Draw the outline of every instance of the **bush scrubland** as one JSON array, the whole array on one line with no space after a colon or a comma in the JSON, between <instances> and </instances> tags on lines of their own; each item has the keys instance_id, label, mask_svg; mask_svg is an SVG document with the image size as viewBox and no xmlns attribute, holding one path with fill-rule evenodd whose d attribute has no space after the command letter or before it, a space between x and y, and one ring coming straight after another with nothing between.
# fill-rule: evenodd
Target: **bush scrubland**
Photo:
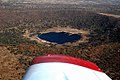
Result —
<instances>
[{"instance_id":1,"label":"bush scrubland","mask_svg":"<svg viewBox=\"0 0 120 80\"><path fill-rule=\"evenodd\" d=\"M71 56L78 58L79 58L93 62L96 64L107 74L114 80L119 80L120 78L120 34L119 36L120 30L120 19L108 16L98 14L94 12L77 10L73 10L65 9L66 10L46 9L42 10L36 9L0 9L0 63L3 65L0 65L0 71L3 70L7 70L2 72L0 75L0 79L3 80L20 80L24 74L26 69L30 66L31 62L34 57L42 55L46 55L47 53L56 54L61 54ZM90 41L86 43L82 43L77 46L67 45L61 44L49 44L49 46L46 44L39 44L36 42L23 37L25 30L29 30L32 33L36 33L40 31L43 31L50 28L57 27L68 27L68 26L72 28L79 29L86 29L90 31L89 40ZM6 75L8 75L7 77L6 79Z\"/></svg>"}]
</instances>

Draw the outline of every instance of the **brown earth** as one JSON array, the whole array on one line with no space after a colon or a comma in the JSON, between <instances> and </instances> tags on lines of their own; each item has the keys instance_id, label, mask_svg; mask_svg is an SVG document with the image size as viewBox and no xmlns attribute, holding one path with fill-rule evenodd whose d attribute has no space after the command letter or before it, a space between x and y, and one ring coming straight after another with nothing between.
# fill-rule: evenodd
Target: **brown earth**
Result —
<instances>
[{"instance_id":1,"label":"brown earth","mask_svg":"<svg viewBox=\"0 0 120 80\"><path fill-rule=\"evenodd\" d=\"M16 57L13 53L12 55L9 50L6 49L8 48L0 46L0 80L21 80L22 76L20 75L23 75L25 71L22 64L19 63L17 56Z\"/></svg>"},{"instance_id":2,"label":"brown earth","mask_svg":"<svg viewBox=\"0 0 120 80\"><path fill-rule=\"evenodd\" d=\"M3 64L1 65L0 66L0 80L21 80L22 76L26 73L25 72L30 65L30 63L35 56L46 55L46 53L50 53L59 54L67 55L79 58L93 62L99 66L104 72L114 80L119 80L120 73L119 75L120 69L120 44L118 43L114 43L106 44L95 46L90 46L86 48L77 48L70 46L60 46L62 47L54 46L46 46L35 44L37 45L33 44L24 43L16 46L0 46L0 64Z\"/></svg>"}]
</instances>

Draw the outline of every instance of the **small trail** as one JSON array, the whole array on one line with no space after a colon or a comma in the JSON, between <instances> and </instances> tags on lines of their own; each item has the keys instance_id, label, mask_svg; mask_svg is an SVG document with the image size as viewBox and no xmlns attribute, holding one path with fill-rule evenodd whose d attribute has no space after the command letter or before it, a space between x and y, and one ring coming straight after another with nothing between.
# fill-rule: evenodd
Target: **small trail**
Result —
<instances>
[{"instance_id":1,"label":"small trail","mask_svg":"<svg viewBox=\"0 0 120 80\"><path fill-rule=\"evenodd\" d=\"M111 14L107 13L97 13L99 14L107 16L111 16L116 18L120 18L120 15Z\"/></svg>"}]
</instances>

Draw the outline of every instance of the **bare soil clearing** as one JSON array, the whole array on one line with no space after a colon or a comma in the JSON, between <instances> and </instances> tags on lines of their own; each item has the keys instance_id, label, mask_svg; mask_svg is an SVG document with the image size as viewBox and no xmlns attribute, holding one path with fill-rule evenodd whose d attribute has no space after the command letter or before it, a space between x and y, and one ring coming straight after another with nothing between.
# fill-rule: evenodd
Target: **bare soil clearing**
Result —
<instances>
[{"instance_id":1,"label":"bare soil clearing","mask_svg":"<svg viewBox=\"0 0 120 80\"><path fill-rule=\"evenodd\" d=\"M105 13L97 13L99 14L107 16L111 16L116 18L120 18L120 15L111 14Z\"/></svg>"},{"instance_id":2,"label":"bare soil clearing","mask_svg":"<svg viewBox=\"0 0 120 80\"><path fill-rule=\"evenodd\" d=\"M55 32L65 32L73 34L80 34L81 35L81 39L76 42L72 43L64 43L67 45L78 45L79 43L83 43L88 42L89 37L87 36L90 34L89 30L78 29L74 29L69 27L64 28L58 27L54 27L56 28L51 28L41 32L39 32L40 34L44 33ZM30 31L26 30L26 31L23 36L23 37L28 38L31 40L35 40L37 42L41 44L48 43L52 43L41 39L37 37L37 33L36 35L32 35L31 37L32 32L31 34ZM55 44L54 42L53 44Z\"/></svg>"}]
</instances>

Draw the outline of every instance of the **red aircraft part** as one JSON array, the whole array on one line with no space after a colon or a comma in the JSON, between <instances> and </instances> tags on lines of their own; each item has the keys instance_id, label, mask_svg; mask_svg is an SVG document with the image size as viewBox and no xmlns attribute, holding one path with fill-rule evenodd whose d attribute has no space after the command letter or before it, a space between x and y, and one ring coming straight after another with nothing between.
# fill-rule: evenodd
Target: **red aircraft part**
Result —
<instances>
[{"instance_id":1,"label":"red aircraft part","mask_svg":"<svg viewBox=\"0 0 120 80\"><path fill-rule=\"evenodd\" d=\"M91 62L80 59L74 58L74 57L59 55L50 55L50 54L46 56L40 56L33 59L32 64L46 63L49 62L60 62L73 64L81 66L94 70L102 72L102 70L97 66L93 63Z\"/></svg>"}]
</instances>

